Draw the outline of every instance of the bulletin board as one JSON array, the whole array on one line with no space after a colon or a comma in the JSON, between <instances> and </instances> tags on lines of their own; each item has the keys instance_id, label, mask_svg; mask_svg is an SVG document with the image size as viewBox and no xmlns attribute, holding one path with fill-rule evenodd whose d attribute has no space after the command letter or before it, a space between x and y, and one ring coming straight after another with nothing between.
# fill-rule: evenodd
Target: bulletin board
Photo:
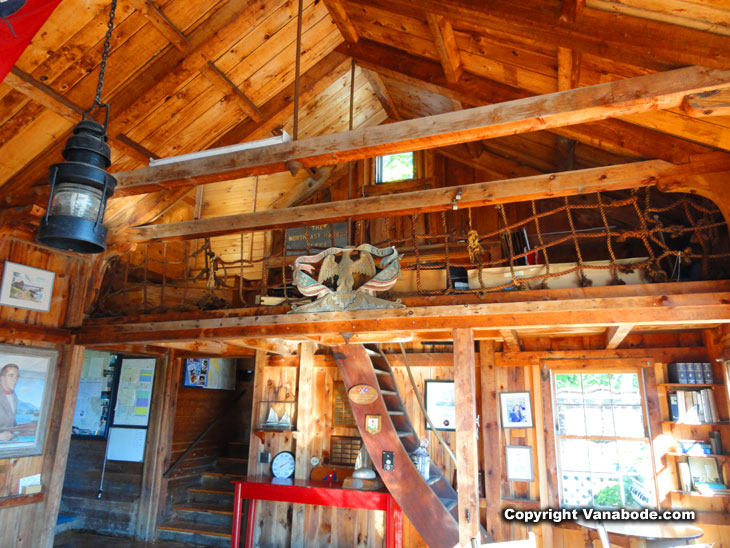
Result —
<instances>
[{"instance_id":1,"label":"bulletin board","mask_svg":"<svg viewBox=\"0 0 730 548\"><path fill-rule=\"evenodd\" d=\"M108 434L110 410L114 397L114 391L121 361L121 356L105 352L86 350L84 356L72 428L73 437L100 439L105 439Z\"/></svg>"},{"instance_id":2,"label":"bulletin board","mask_svg":"<svg viewBox=\"0 0 730 548\"><path fill-rule=\"evenodd\" d=\"M146 428L148 424L152 395L156 358L123 358L121 365L112 425L116 427L121 426L129 427Z\"/></svg>"}]
</instances>

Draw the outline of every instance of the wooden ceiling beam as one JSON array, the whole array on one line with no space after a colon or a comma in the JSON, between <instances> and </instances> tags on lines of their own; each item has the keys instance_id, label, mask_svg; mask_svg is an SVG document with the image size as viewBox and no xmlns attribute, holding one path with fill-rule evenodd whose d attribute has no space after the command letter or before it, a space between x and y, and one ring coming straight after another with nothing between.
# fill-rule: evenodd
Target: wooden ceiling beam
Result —
<instances>
[{"instance_id":1,"label":"wooden ceiling beam","mask_svg":"<svg viewBox=\"0 0 730 548\"><path fill-rule=\"evenodd\" d=\"M155 345L167 348L171 348L185 352L215 356L238 357L255 356L255 350L247 347L245 348L238 345L233 345L214 340L203 340L201 341L179 342L162 342Z\"/></svg>"},{"instance_id":2,"label":"wooden ceiling beam","mask_svg":"<svg viewBox=\"0 0 730 548\"><path fill-rule=\"evenodd\" d=\"M687 114L694 117L717 116L730 116L730 89L723 89L709 92L688 95L682 102L681 109Z\"/></svg>"},{"instance_id":3,"label":"wooden ceiling beam","mask_svg":"<svg viewBox=\"0 0 730 548\"><path fill-rule=\"evenodd\" d=\"M499 331L500 335L502 336L503 342L507 350L514 352L519 352L521 348L520 340L516 330L512 329L504 329Z\"/></svg>"},{"instance_id":4,"label":"wooden ceiling beam","mask_svg":"<svg viewBox=\"0 0 730 548\"><path fill-rule=\"evenodd\" d=\"M252 175L286 171L288 162L296 161L305 168L351 161L379 155L397 153L570 125L679 106L685 95L725 87L730 84L730 72L696 67L688 67L663 73L653 74L549 94L417 119L398 122L384 126L362 128L351 131L288 142L262 149L252 149L228 153L217 156L117 173L119 195L129 195L194 184L190 181L211 182Z\"/></svg>"},{"instance_id":5,"label":"wooden ceiling beam","mask_svg":"<svg viewBox=\"0 0 730 548\"><path fill-rule=\"evenodd\" d=\"M212 61L209 61L201 67L201 73L222 92L227 96L232 97L236 105L248 116L253 120L260 123L264 118L263 114L256 104L247 96L222 72L218 69Z\"/></svg>"},{"instance_id":6,"label":"wooden ceiling beam","mask_svg":"<svg viewBox=\"0 0 730 548\"><path fill-rule=\"evenodd\" d=\"M455 204L459 208L475 207L535 199L601 192L655 185L659 180L697 173L730 170L730 157L721 153L717 158L711 155L700 162L678 166L661 160L656 160L558 173L419 191L387 196L379 196L250 213L174 223L134 227L124 239L135 242L158 241L169 239L190 239L251 231L329 223L349 219L364 219L395 215L451 210ZM456 193L462 193L459 202L455 202Z\"/></svg>"},{"instance_id":7,"label":"wooden ceiling beam","mask_svg":"<svg viewBox=\"0 0 730 548\"><path fill-rule=\"evenodd\" d=\"M443 68L446 79L450 82L457 82L462 74L463 67L459 50L450 20L445 16L428 13L427 18L430 30L434 37L438 54Z\"/></svg>"},{"instance_id":8,"label":"wooden ceiling beam","mask_svg":"<svg viewBox=\"0 0 730 548\"><path fill-rule=\"evenodd\" d=\"M183 33L179 30L152 0L131 0L131 4L144 15L145 18L177 49L181 52L186 53L190 47L190 43Z\"/></svg>"},{"instance_id":9,"label":"wooden ceiling beam","mask_svg":"<svg viewBox=\"0 0 730 548\"><path fill-rule=\"evenodd\" d=\"M606 349L614 349L618 347L629 334L633 328L633 324L623 324L621 325L614 326L607 328L605 335L606 339Z\"/></svg>"},{"instance_id":10,"label":"wooden ceiling beam","mask_svg":"<svg viewBox=\"0 0 730 548\"><path fill-rule=\"evenodd\" d=\"M324 4L338 29L346 41L353 43L358 42L359 38L357 30L348 15L343 3L339 0L323 0Z\"/></svg>"},{"instance_id":11,"label":"wooden ceiling beam","mask_svg":"<svg viewBox=\"0 0 730 548\"><path fill-rule=\"evenodd\" d=\"M494 0L487 4L480 0L422 0L416 4L408 0L361 0L362 3L419 20L424 20L424 13L432 13L449 17L458 24L462 21L475 26L487 33L493 28L533 41L579 50L601 57L658 70L666 70L677 66L698 65L722 69L730 68L730 37L654 20L592 9L583 9L576 21L559 19L560 14L543 3L516 3L510 0Z\"/></svg>"},{"instance_id":12,"label":"wooden ceiling beam","mask_svg":"<svg viewBox=\"0 0 730 548\"><path fill-rule=\"evenodd\" d=\"M381 76L376 72L367 68L361 67L362 71L369 83L384 110L390 119L395 120L400 120L404 118L400 114L393 98Z\"/></svg>"},{"instance_id":13,"label":"wooden ceiling beam","mask_svg":"<svg viewBox=\"0 0 730 548\"><path fill-rule=\"evenodd\" d=\"M214 339L221 340L255 337L287 338L310 335L328 335L346 332L359 333L371 331L414 332L444 331L452 328L505 329L572 327L577 328L608 327L631 323L636 326L661 326L668 328L677 325L709 325L730 322L730 292L675 294L668 292L661 296L630 296L615 298L587 298L571 300L479 304L467 307L462 305L419 307L351 312L335 312L324 314L296 314L223 318L211 320L183 320L164 322L118 325L110 327L83 327L77 335L77 342L82 345L116 343L151 343Z\"/></svg>"},{"instance_id":14,"label":"wooden ceiling beam","mask_svg":"<svg viewBox=\"0 0 730 548\"><path fill-rule=\"evenodd\" d=\"M446 81L438 63L410 55L399 50L362 39L356 46L344 45L337 49L355 58L361 67L366 67L388 77L452 98L456 98L470 105L481 105L512 100L533 95L525 91L465 72L457 84ZM689 155L710 152L714 149L660 132L619 120L608 119L599 121L550 129L548 131L597 148L602 148L614 153L642 158L656 158L682 164L689 159Z\"/></svg>"}]
</instances>

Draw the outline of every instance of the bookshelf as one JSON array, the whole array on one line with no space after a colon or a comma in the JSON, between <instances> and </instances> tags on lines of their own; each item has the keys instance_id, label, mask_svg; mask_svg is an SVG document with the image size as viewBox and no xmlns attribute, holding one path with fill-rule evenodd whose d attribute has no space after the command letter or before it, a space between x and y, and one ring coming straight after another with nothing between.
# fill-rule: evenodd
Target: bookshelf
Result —
<instances>
[{"instance_id":1,"label":"bookshelf","mask_svg":"<svg viewBox=\"0 0 730 548\"><path fill-rule=\"evenodd\" d=\"M657 388L661 400L662 426L665 435L669 435L673 441L672 448L665 453L667 460L673 462L676 489L670 491L673 495L704 499L714 498L723 499L730 497L727 488L721 490L721 485L730 486L730 400L727 383L730 378L729 361L699 364L668 364L662 367L662 376L658 379ZM706 462L708 467L719 471L719 481L703 479L698 483L704 492L698 492L696 471L705 468L697 462ZM699 446L688 453L687 445L693 441ZM706 492L707 483L712 483L717 492ZM710 437L719 438L712 441L710 448ZM691 377L687 371L692 371Z\"/></svg>"}]
</instances>

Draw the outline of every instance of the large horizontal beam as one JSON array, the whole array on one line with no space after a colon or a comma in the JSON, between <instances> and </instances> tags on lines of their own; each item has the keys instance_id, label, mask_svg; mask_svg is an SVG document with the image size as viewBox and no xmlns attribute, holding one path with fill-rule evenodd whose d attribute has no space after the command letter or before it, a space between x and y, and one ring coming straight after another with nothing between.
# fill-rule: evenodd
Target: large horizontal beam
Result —
<instances>
[{"instance_id":1,"label":"large horizontal beam","mask_svg":"<svg viewBox=\"0 0 730 548\"><path fill-rule=\"evenodd\" d=\"M82 329L78 336L78 344L133 343L155 343L193 340L216 339L223 341L245 337L269 337L284 338L297 336L368 332L439 331L456 328L493 329L514 329L613 326L630 323L639 328L643 326L686 326L690 324L699 326L730 322L730 292L682 294L667 293L663 295L638 296L482 304L467 306L459 305L364 311L241 317L128 324L105 327L91 326Z\"/></svg>"},{"instance_id":2,"label":"large horizontal beam","mask_svg":"<svg viewBox=\"0 0 730 548\"><path fill-rule=\"evenodd\" d=\"M287 162L296 161L304 167L330 165L385 154L392 154L577 124L654 110L678 107L686 95L730 86L730 70L707 69L702 67L688 67L680 69L549 94L395 123L284 143L269 147L228 153L217 156L117 173L119 195L127 195L158 191L162 189L261 174L287 171Z\"/></svg>"},{"instance_id":3,"label":"large horizontal beam","mask_svg":"<svg viewBox=\"0 0 730 548\"><path fill-rule=\"evenodd\" d=\"M655 160L551 174L539 175L452 187L448 187L319 204L174 223L144 226L131 229L123 238L134 242L157 241L168 239L189 239L249 231L329 223L349 219L364 219L394 215L440 211L455 208L475 207L550 197L559 197L596 192L611 191L654 185L661 179L730 169L730 156L720 153L701 156L698 161L681 165Z\"/></svg>"}]
</instances>

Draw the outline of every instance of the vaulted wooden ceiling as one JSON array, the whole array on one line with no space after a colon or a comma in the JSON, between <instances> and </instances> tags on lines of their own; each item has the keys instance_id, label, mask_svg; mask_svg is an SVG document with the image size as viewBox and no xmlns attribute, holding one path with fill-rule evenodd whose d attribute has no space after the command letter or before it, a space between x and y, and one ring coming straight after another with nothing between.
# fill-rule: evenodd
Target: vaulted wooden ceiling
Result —
<instances>
[{"instance_id":1,"label":"vaulted wooden ceiling","mask_svg":"<svg viewBox=\"0 0 730 548\"><path fill-rule=\"evenodd\" d=\"M354 2L335 0L304 0L302 26L300 139L348 130L352 65L354 59L353 128L415 118L669 70L688 65L730 69L730 6L719 0L606 1L602 0L495 0L486 4L479 0L369 0ZM114 173L145 167L150 157L162 157L268 137L284 129L292 133L298 2L277 0L224 0L200 4L182 0L119 0L103 99L111 104L110 137ZM44 202L47 167L56 161L71 129L94 98L109 2L96 0L63 0L0 86L0 208ZM442 148L440 154L479 169L485 180L497 180L568 169L600 166L653 158L680 163L693 155L730 148L730 117L673 108ZM114 230L159 219L178 220L259 211L279 201L306 178L327 177L321 170L213 183L198 191L189 187L111 200L106 223Z\"/></svg>"}]
</instances>

